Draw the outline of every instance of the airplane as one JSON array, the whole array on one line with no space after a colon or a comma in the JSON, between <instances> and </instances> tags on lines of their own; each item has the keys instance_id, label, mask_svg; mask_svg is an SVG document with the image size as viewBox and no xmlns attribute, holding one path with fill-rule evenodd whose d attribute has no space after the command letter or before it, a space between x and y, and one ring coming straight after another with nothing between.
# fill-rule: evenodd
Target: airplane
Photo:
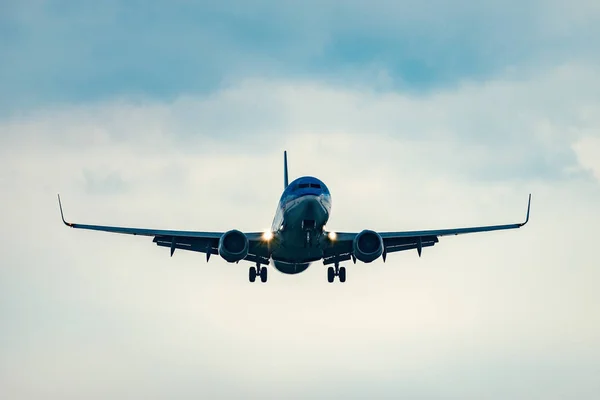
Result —
<instances>
[{"instance_id":1,"label":"airplane","mask_svg":"<svg viewBox=\"0 0 600 400\"><path fill-rule=\"evenodd\" d=\"M346 268L339 263L350 260L370 263L380 258L385 262L389 253L415 249L421 258L422 248L434 246L442 236L513 229L520 228L528 223L531 205L531 193L529 197L526 218L522 223L448 229L392 232L378 232L367 229L357 232L336 232L325 229L331 210L331 194L326 185L315 177L303 176L288 184L287 152L284 150L284 189L278 204L271 228L265 232L253 232L245 233L235 229L224 232L179 231L78 224L66 222L59 194L58 199L62 222L69 227L82 229L143 236L153 236L153 242L159 246L170 248L171 258L176 249L205 253L207 263L212 255L218 255L230 263L238 263L243 260L255 263L249 270L249 282L255 282L258 276L263 283L267 282L268 274L267 266L272 259L275 268L283 274L297 274L303 272L314 262L321 260L327 267L327 281L332 284L337 276L340 283L346 282Z\"/></svg>"}]
</instances>

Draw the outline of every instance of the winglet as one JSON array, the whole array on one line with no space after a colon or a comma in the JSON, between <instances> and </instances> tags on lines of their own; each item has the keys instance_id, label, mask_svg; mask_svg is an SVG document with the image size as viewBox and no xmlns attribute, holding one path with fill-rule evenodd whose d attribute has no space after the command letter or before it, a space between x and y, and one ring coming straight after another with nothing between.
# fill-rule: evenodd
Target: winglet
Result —
<instances>
[{"instance_id":1,"label":"winglet","mask_svg":"<svg viewBox=\"0 0 600 400\"><path fill-rule=\"evenodd\" d=\"M288 184L288 175L287 156L287 151L284 151L284 189L287 188Z\"/></svg>"},{"instance_id":2,"label":"winglet","mask_svg":"<svg viewBox=\"0 0 600 400\"><path fill-rule=\"evenodd\" d=\"M529 197L527 211L526 218L525 222L521 223L520 226L523 226L527 224L529 220L530 215L531 199L531 194L529 194Z\"/></svg>"},{"instance_id":3,"label":"winglet","mask_svg":"<svg viewBox=\"0 0 600 400\"><path fill-rule=\"evenodd\" d=\"M68 226L73 227L73 224L66 222L64 216L61 202L59 193L58 195L58 199L61 216L63 223Z\"/></svg>"}]
</instances>

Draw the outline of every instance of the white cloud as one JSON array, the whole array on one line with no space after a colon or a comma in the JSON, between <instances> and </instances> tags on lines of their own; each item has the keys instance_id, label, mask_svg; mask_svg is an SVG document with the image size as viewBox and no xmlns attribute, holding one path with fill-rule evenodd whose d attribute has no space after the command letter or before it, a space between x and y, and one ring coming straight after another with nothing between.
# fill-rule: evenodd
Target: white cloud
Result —
<instances>
[{"instance_id":1,"label":"white cloud","mask_svg":"<svg viewBox=\"0 0 600 400\"><path fill-rule=\"evenodd\" d=\"M596 131L589 136L585 136L573 144L573 148L577 154L580 166L592 172L596 179L600 182L600 131Z\"/></svg>"},{"instance_id":2,"label":"white cloud","mask_svg":"<svg viewBox=\"0 0 600 400\"><path fill-rule=\"evenodd\" d=\"M207 97L182 97L171 103L119 101L34 112L0 123L1 187L0 318L8 322L0 332L0 385L10 398L33 398L50 395L62 398L233 397L300 398L363 397L597 398L600 357L600 320L596 312L598 271L593 228L600 223L597 208L600 192L597 182L569 171L593 166L593 153L584 153L596 139L599 83L594 70L570 66L521 80L506 78L484 84L467 83L452 91L422 97L324 86L314 82L250 81ZM60 190L68 218L83 222L210 230L237 228L256 231L269 225L282 184L281 149L289 149L291 173L320 175L333 191L334 209L330 226L341 229L407 229L518 221L524 217L527 192L534 192L531 224L520 231L445 238L419 260L415 252L390 255L387 264L349 265L349 281L344 285L327 285L323 266L318 263L296 278L272 272L268 285L248 285L246 267L177 251L172 259L148 239L70 230L60 224L55 195ZM129 190L96 192L115 180Z\"/></svg>"}]
</instances>

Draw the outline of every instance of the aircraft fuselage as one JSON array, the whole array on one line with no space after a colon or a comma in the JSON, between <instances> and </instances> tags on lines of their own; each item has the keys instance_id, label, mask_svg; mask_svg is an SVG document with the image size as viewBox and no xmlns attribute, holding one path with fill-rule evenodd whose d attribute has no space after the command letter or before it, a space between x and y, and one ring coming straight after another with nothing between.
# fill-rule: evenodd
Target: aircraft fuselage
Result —
<instances>
[{"instance_id":1,"label":"aircraft fuselage","mask_svg":"<svg viewBox=\"0 0 600 400\"><path fill-rule=\"evenodd\" d=\"M331 207L331 195L325 184L317 178L307 176L296 179L286 187L279 201L271 229L274 235L271 256L277 269L283 273L292 274L299 273L307 269L311 262L319 260L323 257L323 229L329 218Z\"/></svg>"}]
</instances>

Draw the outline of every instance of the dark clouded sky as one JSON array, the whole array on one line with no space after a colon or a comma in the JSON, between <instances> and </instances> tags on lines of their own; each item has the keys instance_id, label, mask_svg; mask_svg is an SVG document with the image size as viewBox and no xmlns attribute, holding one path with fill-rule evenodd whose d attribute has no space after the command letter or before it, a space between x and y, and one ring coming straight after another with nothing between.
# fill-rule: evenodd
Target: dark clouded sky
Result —
<instances>
[{"instance_id":1,"label":"dark clouded sky","mask_svg":"<svg viewBox=\"0 0 600 400\"><path fill-rule=\"evenodd\" d=\"M0 4L0 240L0 397L14 399L147 398L234 398L597 399L600 395L600 293L600 258L595 249L600 217L600 58L600 7L593 1L520 1L486 2L358 1L100 2L9 1ZM320 262L298 277L271 272L267 286L247 283L247 264L231 265L216 257L207 264L203 255L179 252L172 257L145 238L69 230L60 223L55 193L62 193L67 218L82 222L190 230L268 229L282 186L282 150L289 151L291 176L313 174L323 179L332 190L333 212L329 227L335 230L407 230L514 222L524 219L527 194L533 192L532 219L523 230L446 238L418 258L416 252L394 254L384 263L349 265L347 284L329 285Z\"/></svg>"}]
</instances>

